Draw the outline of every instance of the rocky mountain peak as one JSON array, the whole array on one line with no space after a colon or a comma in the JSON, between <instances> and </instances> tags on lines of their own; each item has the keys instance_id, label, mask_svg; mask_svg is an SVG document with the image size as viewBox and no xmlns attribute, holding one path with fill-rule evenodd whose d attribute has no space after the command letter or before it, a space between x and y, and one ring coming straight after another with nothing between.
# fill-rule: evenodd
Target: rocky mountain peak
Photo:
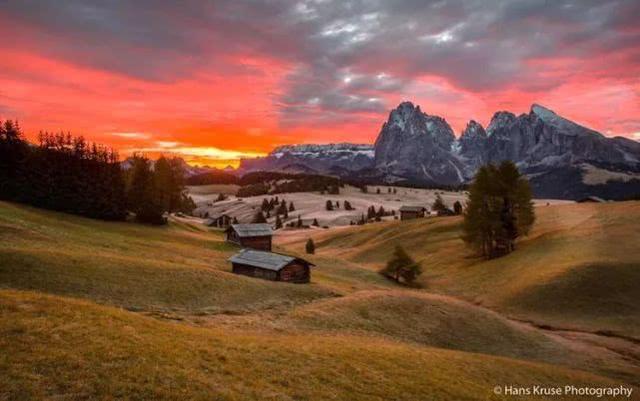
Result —
<instances>
[{"instance_id":1,"label":"rocky mountain peak","mask_svg":"<svg viewBox=\"0 0 640 401\"><path fill-rule=\"evenodd\" d=\"M487 135L490 136L498 130L502 128L508 127L516 121L516 117L513 113L506 111L497 111L493 116L487 128Z\"/></svg>"},{"instance_id":2,"label":"rocky mountain peak","mask_svg":"<svg viewBox=\"0 0 640 401\"><path fill-rule=\"evenodd\" d=\"M376 167L393 175L414 177L427 182L452 181L462 181L462 175L458 167L458 160L450 153L455 139L453 131L445 119L438 116L431 116L421 111L420 107L410 102L403 102L395 109L391 111L388 121L383 126L375 142L375 161Z\"/></svg>"},{"instance_id":3,"label":"rocky mountain peak","mask_svg":"<svg viewBox=\"0 0 640 401\"><path fill-rule=\"evenodd\" d=\"M461 140L464 138L476 138L474 137L486 138L486 132L480 123L479 123L474 120L470 120L461 135Z\"/></svg>"}]
</instances>

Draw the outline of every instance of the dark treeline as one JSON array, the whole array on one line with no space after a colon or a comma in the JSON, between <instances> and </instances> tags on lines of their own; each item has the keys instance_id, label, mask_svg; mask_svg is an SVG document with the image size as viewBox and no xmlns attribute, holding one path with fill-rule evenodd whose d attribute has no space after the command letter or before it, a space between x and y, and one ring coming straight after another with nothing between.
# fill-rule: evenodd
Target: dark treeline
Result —
<instances>
[{"instance_id":1,"label":"dark treeline","mask_svg":"<svg viewBox=\"0 0 640 401\"><path fill-rule=\"evenodd\" d=\"M301 192L320 192L339 193L339 188L345 185L339 178L328 176L309 174L293 174L261 171L246 174L240 179L239 184L242 185L237 194L240 197L256 196L270 194Z\"/></svg>"},{"instance_id":2,"label":"dark treeline","mask_svg":"<svg viewBox=\"0 0 640 401\"><path fill-rule=\"evenodd\" d=\"M187 185L201 185L224 184L239 184L239 178L232 174L222 171L209 171L211 172L206 172L189 177L185 180Z\"/></svg>"},{"instance_id":3,"label":"dark treeline","mask_svg":"<svg viewBox=\"0 0 640 401\"><path fill-rule=\"evenodd\" d=\"M126 198L124 177L118 161L118 155L113 150L87 142L81 137L73 137L69 134L40 133L37 146L26 141L17 123L5 121L0 130L0 198L32 205L44 208L108 220L123 220L126 216Z\"/></svg>"},{"instance_id":4,"label":"dark treeline","mask_svg":"<svg viewBox=\"0 0 640 401\"><path fill-rule=\"evenodd\" d=\"M177 160L160 158L152 171L150 160L138 155L133 158L132 168L125 172L120 165L117 153L110 148L86 142L83 137L74 137L69 134L39 133L37 144L28 143L18 124L10 120L0 123L0 199L24 203L43 208L107 220L125 220L129 211L134 212L139 221L154 223L163 223L162 214L167 211L187 211L195 206L184 194L181 166Z\"/></svg>"}]
</instances>

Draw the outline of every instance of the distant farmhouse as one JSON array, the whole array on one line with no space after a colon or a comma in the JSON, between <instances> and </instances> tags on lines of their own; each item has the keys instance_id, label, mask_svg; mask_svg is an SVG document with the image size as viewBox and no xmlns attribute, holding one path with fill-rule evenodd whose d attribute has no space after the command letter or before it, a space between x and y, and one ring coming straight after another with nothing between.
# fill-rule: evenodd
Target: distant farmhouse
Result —
<instances>
[{"instance_id":1,"label":"distant farmhouse","mask_svg":"<svg viewBox=\"0 0 640 401\"><path fill-rule=\"evenodd\" d=\"M275 281L279 281L297 283L308 283L310 280L310 268L313 264L303 259L291 256L269 252L248 249L244 249L229 259L232 264L232 269L233 273Z\"/></svg>"},{"instance_id":2,"label":"distant farmhouse","mask_svg":"<svg viewBox=\"0 0 640 401\"><path fill-rule=\"evenodd\" d=\"M400 216L400 220L407 220L425 217L426 208L421 206L408 206L404 205L399 208Z\"/></svg>"},{"instance_id":3,"label":"distant farmhouse","mask_svg":"<svg viewBox=\"0 0 640 401\"><path fill-rule=\"evenodd\" d=\"M271 226L268 224L231 224L226 230L226 241L239 245L243 247L266 251L271 251L272 247L272 238L273 232Z\"/></svg>"},{"instance_id":4,"label":"distant farmhouse","mask_svg":"<svg viewBox=\"0 0 640 401\"><path fill-rule=\"evenodd\" d=\"M232 217L226 214L221 214L217 216L215 216L209 217L209 218L205 220L204 224L210 227L227 228L231 225L233 221Z\"/></svg>"}]
</instances>

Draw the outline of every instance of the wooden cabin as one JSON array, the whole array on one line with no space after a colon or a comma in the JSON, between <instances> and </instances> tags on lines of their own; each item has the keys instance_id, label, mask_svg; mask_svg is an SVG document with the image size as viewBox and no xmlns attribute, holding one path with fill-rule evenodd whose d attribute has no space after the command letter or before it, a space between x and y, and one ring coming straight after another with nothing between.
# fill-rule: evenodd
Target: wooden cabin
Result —
<instances>
[{"instance_id":1,"label":"wooden cabin","mask_svg":"<svg viewBox=\"0 0 640 401\"><path fill-rule=\"evenodd\" d=\"M403 206L399 208L400 216L400 220L407 220L426 217L424 216L427 210L425 207L419 206Z\"/></svg>"},{"instance_id":2,"label":"wooden cabin","mask_svg":"<svg viewBox=\"0 0 640 401\"><path fill-rule=\"evenodd\" d=\"M229 259L232 264L232 269L233 273L269 280L296 283L309 283L310 279L310 268L313 264L303 259L281 254L250 249L244 249Z\"/></svg>"},{"instance_id":3,"label":"wooden cabin","mask_svg":"<svg viewBox=\"0 0 640 401\"><path fill-rule=\"evenodd\" d=\"M226 230L226 241L247 248L251 248L266 251L271 251L272 247L272 238L273 232L271 226L268 224L231 224Z\"/></svg>"},{"instance_id":4,"label":"wooden cabin","mask_svg":"<svg viewBox=\"0 0 640 401\"><path fill-rule=\"evenodd\" d=\"M210 227L224 228L228 228L232 223L234 219L230 216L226 214L220 214L220 215L209 217L209 218L205 220L204 224Z\"/></svg>"}]
</instances>

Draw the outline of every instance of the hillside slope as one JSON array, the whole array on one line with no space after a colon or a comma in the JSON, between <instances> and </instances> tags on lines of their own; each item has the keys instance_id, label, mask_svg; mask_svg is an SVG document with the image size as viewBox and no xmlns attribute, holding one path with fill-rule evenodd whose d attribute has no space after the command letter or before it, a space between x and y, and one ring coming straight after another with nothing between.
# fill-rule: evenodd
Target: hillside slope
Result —
<instances>
[{"instance_id":1,"label":"hillside slope","mask_svg":"<svg viewBox=\"0 0 640 401\"><path fill-rule=\"evenodd\" d=\"M259 399L282 400L390 400L443 399L467 400L508 399L493 395L493 387L504 384L553 386L568 383L578 386L615 386L619 383L596 376L547 365L370 339L364 340L351 336L277 335L265 336L198 328L163 322L114 308L99 306L83 301L19 291L0 290L0 349L7 350L0 359L0 399L131 399L252 400Z\"/></svg>"},{"instance_id":2,"label":"hillside slope","mask_svg":"<svg viewBox=\"0 0 640 401\"><path fill-rule=\"evenodd\" d=\"M89 299L101 303L137 310L162 312L215 313L238 313L294 304L333 295L332 289L318 285L298 286L253 279L232 274L227 260L238 248L225 242L221 233L207 230L202 226L173 222L167 227L152 227L129 223L104 222L0 202L0 286Z\"/></svg>"},{"instance_id":3,"label":"hillside slope","mask_svg":"<svg viewBox=\"0 0 640 401\"><path fill-rule=\"evenodd\" d=\"M501 316L478 305L427 292L450 290L468 296L470 289L455 281L481 262L456 252L458 218L447 218L326 230L304 230L284 236L287 252L302 254L303 237L318 235L318 255L304 255L316 264L310 285L275 283L231 274L227 258L238 249L225 243L220 233L179 219L162 228L128 223L108 223L0 202L0 349L11 350L0 355L0 399L49 398L120 398L151 399L175 398L262 399L420 399L420 394L434 394L441 399L489 399L494 383L583 383L603 381L602 376L636 385L640 376L637 347L574 341ZM433 251L443 264L428 270L427 291L401 288L376 273L376 260L392 250L395 243L402 243L426 261ZM549 232L560 230L557 217L549 216ZM589 215L579 209L574 217L581 221ZM419 253L429 232L428 252ZM468 265L446 265L457 257ZM402 371L403 379L392 379L395 371Z\"/></svg>"},{"instance_id":4,"label":"hillside slope","mask_svg":"<svg viewBox=\"0 0 640 401\"><path fill-rule=\"evenodd\" d=\"M375 271L384 265L396 245L401 245L424 265L424 272L420 281L428 290L461 297L475 303L479 303L518 318L548 325L579 330L608 332L640 339L640 305L637 301L637 290L640 286L640 249L637 238L637 230L640 225L640 202L620 202L622 203L561 205L536 208L537 221L531 234L519 241L517 251L505 257L488 261L478 258L466 248L461 239L461 217L419 219L414 221L379 223L327 232L309 233L315 238L317 254L321 257L347 260ZM307 234L297 238L293 236L282 240L280 245L302 251Z\"/></svg>"}]
</instances>

